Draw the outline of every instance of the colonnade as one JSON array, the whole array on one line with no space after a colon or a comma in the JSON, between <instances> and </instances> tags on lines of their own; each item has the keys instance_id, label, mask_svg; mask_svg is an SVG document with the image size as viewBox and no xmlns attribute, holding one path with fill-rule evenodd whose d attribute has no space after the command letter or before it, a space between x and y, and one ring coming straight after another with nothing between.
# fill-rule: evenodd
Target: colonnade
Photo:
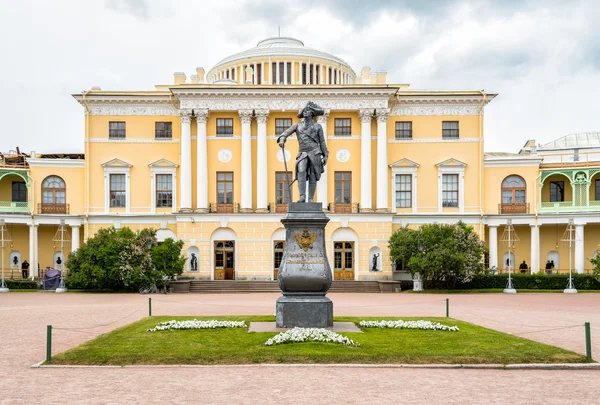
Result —
<instances>
[{"instance_id":1,"label":"colonnade","mask_svg":"<svg viewBox=\"0 0 600 405\"><path fill-rule=\"evenodd\" d=\"M256 178L256 212L266 212L268 208L268 189L267 122L270 110L256 110L247 109L238 111L242 125L241 126L241 192L240 211L245 212L253 212L253 179ZM361 177L360 208L364 213L373 211L372 203L371 164L371 121L375 115L377 122L377 156L382 157L377 159L376 170L377 189L376 200L376 211L388 212L388 185L389 181L387 151L387 122L389 109L365 109L359 111L361 122ZM208 212L208 166L206 124L209 114L209 110L194 110L198 131L197 139L196 212ZM191 123L191 111L183 109L180 113L181 123L181 197L180 212L193 212L192 200ZM328 194L328 176L326 170L318 184L316 199L326 207ZM251 121L254 117L257 121L257 131L256 176L253 176L251 130ZM325 115L318 117L318 122L322 125L325 138L327 140L327 123L329 116L329 110ZM330 159L334 157L335 151L330 151ZM294 170L292 164L289 170Z\"/></svg>"}]
</instances>

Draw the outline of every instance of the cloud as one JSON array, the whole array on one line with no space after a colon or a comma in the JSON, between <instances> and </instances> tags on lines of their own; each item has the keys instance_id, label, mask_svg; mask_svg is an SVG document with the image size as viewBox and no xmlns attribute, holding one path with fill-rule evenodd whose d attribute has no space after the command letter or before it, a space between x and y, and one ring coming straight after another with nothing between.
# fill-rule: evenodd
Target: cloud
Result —
<instances>
[{"instance_id":1,"label":"cloud","mask_svg":"<svg viewBox=\"0 0 600 405\"><path fill-rule=\"evenodd\" d=\"M134 16L141 19L145 19L149 18L150 14L150 5L148 0L106 0L106 4L107 8L113 10L117 12L123 12Z\"/></svg>"}]
</instances>

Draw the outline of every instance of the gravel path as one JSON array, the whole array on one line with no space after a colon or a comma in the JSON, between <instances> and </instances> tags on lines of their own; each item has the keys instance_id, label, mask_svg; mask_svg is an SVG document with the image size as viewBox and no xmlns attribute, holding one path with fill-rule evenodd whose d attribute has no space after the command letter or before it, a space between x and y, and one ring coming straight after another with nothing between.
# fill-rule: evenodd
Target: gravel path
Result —
<instances>
[{"instance_id":1,"label":"gravel path","mask_svg":"<svg viewBox=\"0 0 600 405\"><path fill-rule=\"evenodd\" d=\"M54 325L54 354L65 350L101 334L147 316L148 297L134 294L12 293L0 295L0 404L68 404L197 403L208 404L335 403L354 404L377 403L443 404L598 404L600 371L389 369L329 367L324 368L282 367L241 368L237 367L133 369L129 368L31 369L31 365L45 359L46 324ZM592 353L600 359L600 294L511 294L458 294L449 296L451 317L569 349L581 353L585 353L583 322L592 322ZM153 315L250 315L273 314L277 294L190 295L153 295ZM336 315L361 316L445 316L445 295L415 294L331 294ZM60 328L89 328L66 331ZM573 328L555 329L577 325Z\"/></svg>"}]
</instances>

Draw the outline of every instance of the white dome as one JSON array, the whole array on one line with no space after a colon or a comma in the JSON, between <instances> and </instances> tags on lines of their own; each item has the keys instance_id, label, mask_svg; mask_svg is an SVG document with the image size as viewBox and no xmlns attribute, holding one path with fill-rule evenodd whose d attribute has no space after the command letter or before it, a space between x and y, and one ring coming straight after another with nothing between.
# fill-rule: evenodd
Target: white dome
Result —
<instances>
[{"instance_id":1,"label":"white dome","mask_svg":"<svg viewBox=\"0 0 600 405\"><path fill-rule=\"evenodd\" d=\"M545 144L538 148L538 150L569 149L574 148L596 148L600 147L600 133L596 132L591 132L589 133L582 133L570 134L551 142Z\"/></svg>"}]
</instances>

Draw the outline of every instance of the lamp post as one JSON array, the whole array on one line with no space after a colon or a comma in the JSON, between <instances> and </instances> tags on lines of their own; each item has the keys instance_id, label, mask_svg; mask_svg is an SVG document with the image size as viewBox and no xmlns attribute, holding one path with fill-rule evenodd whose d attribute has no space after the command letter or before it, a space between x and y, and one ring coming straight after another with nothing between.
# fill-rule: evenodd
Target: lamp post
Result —
<instances>
[{"instance_id":1,"label":"lamp post","mask_svg":"<svg viewBox=\"0 0 600 405\"><path fill-rule=\"evenodd\" d=\"M512 251L516 245L520 240L512 224L512 220L509 219L500 240L506 244L508 249L508 280L506 288L502 291L505 293L509 293L513 294L517 292L513 285L511 275L511 270L513 265L514 260L512 260Z\"/></svg>"},{"instance_id":2,"label":"lamp post","mask_svg":"<svg viewBox=\"0 0 600 405\"><path fill-rule=\"evenodd\" d=\"M5 223L4 219L0 219L0 245L2 253L1 255L2 265L2 277L0 287L0 293L5 293L9 292L9 288L6 287L5 280L4 272L5 266L5 247L12 241L7 229Z\"/></svg>"},{"instance_id":3,"label":"lamp post","mask_svg":"<svg viewBox=\"0 0 600 405\"><path fill-rule=\"evenodd\" d=\"M60 225L53 239L54 242L58 242L60 247L60 255L59 257L61 261L60 265L61 275L59 285L55 292L58 293L63 293L68 291L65 285L64 278L64 270L65 266L64 253L64 246L65 242L69 241L69 236L65 226L65 221L61 219Z\"/></svg>"},{"instance_id":4,"label":"lamp post","mask_svg":"<svg viewBox=\"0 0 600 405\"><path fill-rule=\"evenodd\" d=\"M561 239L561 241L568 245L569 249L569 277L567 287L563 292L566 293L576 293L578 292L573 283L572 272L572 250L575 243L577 243L576 232L573 219L571 218L568 223L567 227Z\"/></svg>"}]
</instances>

